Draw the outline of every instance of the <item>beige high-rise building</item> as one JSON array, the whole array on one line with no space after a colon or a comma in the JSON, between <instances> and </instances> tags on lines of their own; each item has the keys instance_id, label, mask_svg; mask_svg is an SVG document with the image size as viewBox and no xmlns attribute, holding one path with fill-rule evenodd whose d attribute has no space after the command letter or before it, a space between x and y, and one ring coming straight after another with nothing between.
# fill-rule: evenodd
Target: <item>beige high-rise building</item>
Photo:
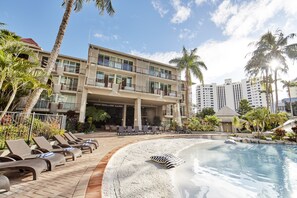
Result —
<instances>
[{"instance_id":1,"label":"beige high-rise building","mask_svg":"<svg viewBox=\"0 0 297 198\"><path fill-rule=\"evenodd\" d=\"M86 60L64 55L59 55L54 69L52 75L53 94L49 97L42 97L34 107L34 111L48 113L65 113L70 110L74 111L79 115L79 122L85 122L86 114L86 108L89 106L95 106L107 112L112 117L105 122L111 125L133 126L154 125L159 120L165 125L171 121L175 121L180 125L185 118L184 90L182 81L180 79L180 73L176 67L147 59L94 45L90 44L88 51L88 59ZM41 62L41 67L45 67L50 53L39 49L35 49ZM24 100L20 107L24 106L25 102Z\"/></svg>"}]
</instances>

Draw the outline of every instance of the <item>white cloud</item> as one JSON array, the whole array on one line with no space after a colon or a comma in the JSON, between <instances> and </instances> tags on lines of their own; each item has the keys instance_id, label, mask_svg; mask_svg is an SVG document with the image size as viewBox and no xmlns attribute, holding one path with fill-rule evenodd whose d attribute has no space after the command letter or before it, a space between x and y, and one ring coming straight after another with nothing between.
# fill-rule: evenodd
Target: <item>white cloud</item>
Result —
<instances>
[{"instance_id":1,"label":"white cloud","mask_svg":"<svg viewBox=\"0 0 297 198\"><path fill-rule=\"evenodd\" d=\"M180 30L179 38L182 39L192 39L196 37L197 35L197 33L190 30L186 28Z\"/></svg>"},{"instance_id":2,"label":"white cloud","mask_svg":"<svg viewBox=\"0 0 297 198\"><path fill-rule=\"evenodd\" d=\"M174 58L182 56L181 55L181 53L172 51L168 52L162 52L150 53L146 53L140 52L136 50L132 50L130 53L133 55L135 55L146 58L148 59L157 61L165 64L169 64L169 61Z\"/></svg>"},{"instance_id":3,"label":"white cloud","mask_svg":"<svg viewBox=\"0 0 297 198\"><path fill-rule=\"evenodd\" d=\"M211 19L217 26L222 28L225 35L238 37L251 35L255 33L262 33L269 29L276 29L275 24L270 21L280 21L283 19L280 15L285 15L289 18L294 18L296 21L297 8L295 0L256 0L240 2L232 3L231 0L224 0L218 7L211 15Z\"/></svg>"},{"instance_id":4,"label":"white cloud","mask_svg":"<svg viewBox=\"0 0 297 198\"><path fill-rule=\"evenodd\" d=\"M205 3L209 3L210 1L210 3L215 4L217 0L195 0L195 3L199 6Z\"/></svg>"},{"instance_id":5,"label":"white cloud","mask_svg":"<svg viewBox=\"0 0 297 198\"><path fill-rule=\"evenodd\" d=\"M175 13L171 20L171 23L175 23L177 24L182 23L187 20L190 16L191 12L191 9L189 5L185 6L181 5L181 0L171 0L171 3L176 12Z\"/></svg>"},{"instance_id":6,"label":"white cloud","mask_svg":"<svg viewBox=\"0 0 297 198\"><path fill-rule=\"evenodd\" d=\"M107 36L106 35L99 33L95 33L93 36L96 38L98 38L102 40L118 40L119 38L119 36L114 34L115 35Z\"/></svg>"},{"instance_id":7,"label":"white cloud","mask_svg":"<svg viewBox=\"0 0 297 198\"><path fill-rule=\"evenodd\" d=\"M152 3L153 7L157 12L158 10L158 12L162 18L168 13L168 10L163 7L163 5L162 5L160 0L153 0Z\"/></svg>"}]
</instances>

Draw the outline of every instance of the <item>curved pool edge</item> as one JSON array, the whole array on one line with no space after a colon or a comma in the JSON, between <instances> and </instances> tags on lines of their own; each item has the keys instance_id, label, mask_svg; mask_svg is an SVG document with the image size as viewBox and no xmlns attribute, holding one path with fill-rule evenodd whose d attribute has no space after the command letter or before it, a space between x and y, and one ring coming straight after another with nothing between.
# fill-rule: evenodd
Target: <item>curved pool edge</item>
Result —
<instances>
[{"instance_id":1,"label":"curved pool edge","mask_svg":"<svg viewBox=\"0 0 297 198\"><path fill-rule=\"evenodd\" d=\"M102 185L104 173L106 167L109 161L114 154L119 150L131 144L144 141L157 139L172 138L200 138L213 139L214 136L227 137L227 135L221 134L169 134L167 135L163 135L157 136L147 137L144 139L137 140L133 140L127 143L112 149L112 150L107 153L99 162L94 170L93 170L88 182L87 188L85 193L85 197L88 198L95 198L102 197Z\"/></svg>"}]
</instances>

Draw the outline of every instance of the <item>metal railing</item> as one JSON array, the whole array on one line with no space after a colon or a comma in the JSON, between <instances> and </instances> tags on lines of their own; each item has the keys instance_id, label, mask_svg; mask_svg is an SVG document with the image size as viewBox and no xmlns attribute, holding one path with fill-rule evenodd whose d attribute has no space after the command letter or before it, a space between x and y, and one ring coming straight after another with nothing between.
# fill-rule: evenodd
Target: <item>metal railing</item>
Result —
<instances>
[{"instance_id":1,"label":"metal railing","mask_svg":"<svg viewBox=\"0 0 297 198\"><path fill-rule=\"evenodd\" d=\"M161 78L165 79L174 80L180 80L180 76L178 75L171 74L162 72L149 70L149 69L138 66L128 65L130 64L124 64L119 62L111 61L102 61L98 62L98 65L113 68L128 71L144 74Z\"/></svg>"},{"instance_id":2,"label":"metal railing","mask_svg":"<svg viewBox=\"0 0 297 198\"><path fill-rule=\"evenodd\" d=\"M80 105L79 103L75 103L63 102L59 102L58 105L58 109L67 110L74 110L72 111L78 110L78 109Z\"/></svg>"},{"instance_id":3,"label":"metal railing","mask_svg":"<svg viewBox=\"0 0 297 198\"><path fill-rule=\"evenodd\" d=\"M34 107L34 108L43 109L48 109L49 107L50 101L48 100L38 100Z\"/></svg>"},{"instance_id":4,"label":"metal railing","mask_svg":"<svg viewBox=\"0 0 297 198\"><path fill-rule=\"evenodd\" d=\"M77 73L78 74L80 70L80 66L74 66L64 65L64 72Z\"/></svg>"},{"instance_id":5,"label":"metal railing","mask_svg":"<svg viewBox=\"0 0 297 198\"><path fill-rule=\"evenodd\" d=\"M77 85L62 84L61 85L61 90L76 91L77 91Z\"/></svg>"},{"instance_id":6,"label":"metal railing","mask_svg":"<svg viewBox=\"0 0 297 198\"><path fill-rule=\"evenodd\" d=\"M63 115L43 114L32 112L28 118L25 118L24 114L21 112L7 112L0 121L0 128L1 132L0 135L1 145L0 145L3 149L5 140L10 139L15 139L19 138L26 139L30 142L32 134L34 134L34 136L40 136L44 135L46 136L47 131L39 131L40 127L39 125L43 123L50 123L51 125L56 127L60 129L65 129L66 123L66 117L67 116ZM38 120L39 122L36 121Z\"/></svg>"}]
</instances>

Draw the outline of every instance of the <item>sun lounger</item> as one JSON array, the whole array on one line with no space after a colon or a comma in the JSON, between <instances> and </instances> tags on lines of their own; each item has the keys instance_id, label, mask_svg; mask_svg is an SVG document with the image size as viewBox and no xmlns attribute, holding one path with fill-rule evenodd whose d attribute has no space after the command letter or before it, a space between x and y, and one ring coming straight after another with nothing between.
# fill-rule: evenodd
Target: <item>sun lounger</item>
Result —
<instances>
[{"instance_id":1,"label":"sun lounger","mask_svg":"<svg viewBox=\"0 0 297 198\"><path fill-rule=\"evenodd\" d=\"M127 126L127 131L126 132L130 135L135 135L136 134L133 130L132 126Z\"/></svg>"},{"instance_id":2,"label":"sun lounger","mask_svg":"<svg viewBox=\"0 0 297 198\"><path fill-rule=\"evenodd\" d=\"M10 183L9 179L5 176L4 175L0 175L0 189L4 189L6 191L10 191Z\"/></svg>"},{"instance_id":3,"label":"sun lounger","mask_svg":"<svg viewBox=\"0 0 297 198\"><path fill-rule=\"evenodd\" d=\"M68 133L64 133L64 137L69 141L67 142L71 142L80 144L84 143L93 144L96 150L99 145L97 144L99 143L89 140L76 140Z\"/></svg>"},{"instance_id":4,"label":"sun lounger","mask_svg":"<svg viewBox=\"0 0 297 198\"><path fill-rule=\"evenodd\" d=\"M82 151L79 149L71 147L63 148L57 145L52 145L42 136L40 137L34 137L33 140L35 143L39 148L42 152L48 152L61 153L65 155L63 156L71 156L72 160L74 161L77 157L81 157L82 155Z\"/></svg>"},{"instance_id":5,"label":"sun lounger","mask_svg":"<svg viewBox=\"0 0 297 198\"><path fill-rule=\"evenodd\" d=\"M99 142L95 139L84 139L76 137L72 132L68 132L69 135L76 141L91 142L95 142L98 148L99 145Z\"/></svg>"},{"instance_id":6,"label":"sun lounger","mask_svg":"<svg viewBox=\"0 0 297 198\"><path fill-rule=\"evenodd\" d=\"M73 147L78 148L82 150L83 151L90 151L91 154L95 148L95 146L91 144L85 143L80 144L76 143L67 142L61 135L54 135L55 140L57 140L59 146L64 147L62 148Z\"/></svg>"},{"instance_id":7,"label":"sun lounger","mask_svg":"<svg viewBox=\"0 0 297 198\"><path fill-rule=\"evenodd\" d=\"M18 139L20 140L6 140L6 144L10 152L8 156L13 158L17 160L21 160L28 159L38 158L42 159L46 161L48 166L48 170L53 170L56 166L65 164L65 159L64 155L57 153L47 152L49 153L43 153L42 151L35 149L31 150L30 148L23 139Z\"/></svg>"},{"instance_id":8,"label":"sun lounger","mask_svg":"<svg viewBox=\"0 0 297 198\"><path fill-rule=\"evenodd\" d=\"M45 160L37 158L38 159L32 159L15 161L13 158L7 157L0 157L0 171L19 170L27 171L32 172L33 176L33 180L36 180L40 174L42 172L47 170L47 163Z\"/></svg>"},{"instance_id":9,"label":"sun lounger","mask_svg":"<svg viewBox=\"0 0 297 198\"><path fill-rule=\"evenodd\" d=\"M127 134L127 133L124 127L123 126L119 126L118 129L117 135L118 134L119 135L123 135Z\"/></svg>"}]
</instances>

